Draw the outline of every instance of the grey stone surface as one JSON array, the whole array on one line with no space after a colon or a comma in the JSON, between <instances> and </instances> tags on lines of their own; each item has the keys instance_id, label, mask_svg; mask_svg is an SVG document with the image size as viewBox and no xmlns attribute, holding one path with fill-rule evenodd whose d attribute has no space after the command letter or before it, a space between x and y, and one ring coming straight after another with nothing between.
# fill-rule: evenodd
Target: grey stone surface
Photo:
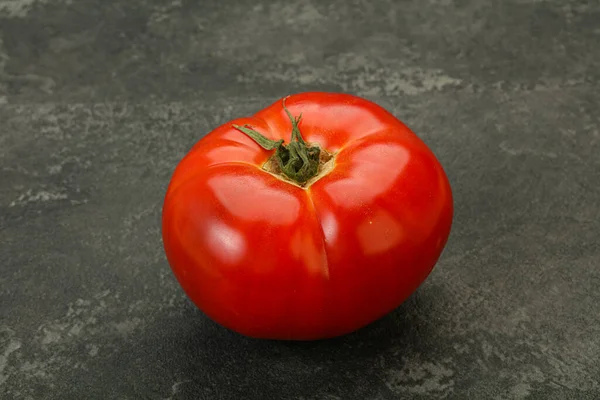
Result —
<instances>
[{"instance_id":1,"label":"grey stone surface","mask_svg":"<svg viewBox=\"0 0 600 400\"><path fill-rule=\"evenodd\" d=\"M367 0L218 0L0 0L0 399L226 399L295 400L486 399L599 399L600 389L600 2L577 0ZM170 271L162 250L159 221L163 196L174 166L196 140L223 121L254 112L286 94L309 90L344 91L364 96L386 107L415 130L439 156L453 184L456 210L454 229L441 260L427 282L397 311L357 333L338 339L311 343L285 343L251 340L231 333L211 322L187 300Z\"/></svg>"}]
</instances>

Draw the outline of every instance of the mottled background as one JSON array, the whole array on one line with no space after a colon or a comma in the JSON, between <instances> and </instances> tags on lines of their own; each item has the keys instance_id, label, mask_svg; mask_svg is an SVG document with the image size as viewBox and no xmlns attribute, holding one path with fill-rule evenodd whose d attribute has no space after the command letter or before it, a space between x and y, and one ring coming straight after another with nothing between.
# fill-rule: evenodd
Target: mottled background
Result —
<instances>
[{"instance_id":1,"label":"mottled background","mask_svg":"<svg viewBox=\"0 0 600 400\"><path fill-rule=\"evenodd\" d=\"M0 399L171 399L325 400L458 399L599 399L600 389L600 2L596 0L272 0L0 0ZM172 275L162 251L159 221L163 195L174 167L193 143L214 127L234 117L250 114L287 94L309 90L342 91L364 96L386 107L415 130L437 154L453 183L456 209L454 231L437 268L415 295L391 315L350 336L330 341L302 344L255 341L241 337L212 323L189 303Z\"/></svg>"}]
</instances>

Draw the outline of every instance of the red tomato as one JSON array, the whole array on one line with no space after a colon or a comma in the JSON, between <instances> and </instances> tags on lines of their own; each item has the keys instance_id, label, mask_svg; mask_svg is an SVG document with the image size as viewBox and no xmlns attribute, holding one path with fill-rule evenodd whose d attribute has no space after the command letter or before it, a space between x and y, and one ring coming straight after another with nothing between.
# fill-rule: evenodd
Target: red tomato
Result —
<instances>
[{"instance_id":1,"label":"red tomato","mask_svg":"<svg viewBox=\"0 0 600 400\"><path fill-rule=\"evenodd\" d=\"M191 300L214 321L241 334L257 338L307 340L335 337L357 330L395 309L426 279L440 256L449 236L453 215L451 187L442 167L430 149L407 127L390 113L372 102L351 95L326 93L303 93L280 100L251 117L241 118L220 126L199 141L177 166L167 191L163 211L163 236L166 255L177 279ZM314 167L318 175L294 179L284 175L276 155L281 151L282 158L294 158L292 172ZM267 150L254 140L260 140Z\"/></svg>"}]
</instances>

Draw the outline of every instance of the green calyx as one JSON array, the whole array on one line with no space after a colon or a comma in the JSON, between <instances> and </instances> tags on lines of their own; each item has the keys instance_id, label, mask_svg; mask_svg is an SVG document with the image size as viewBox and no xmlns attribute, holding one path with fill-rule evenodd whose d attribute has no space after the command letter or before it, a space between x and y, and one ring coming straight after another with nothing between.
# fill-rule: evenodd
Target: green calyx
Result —
<instances>
[{"instance_id":1,"label":"green calyx","mask_svg":"<svg viewBox=\"0 0 600 400\"><path fill-rule=\"evenodd\" d=\"M294 118L284 104L283 107L292 123L292 129L291 140L289 144L285 145L283 140L275 141L267 138L247 125L243 126L234 125L232 126L251 138L265 150L276 150L274 158L281 172L288 178L301 185L318 174L321 150L316 146L309 147L302 137L298 126L301 119L302 115Z\"/></svg>"}]
</instances>

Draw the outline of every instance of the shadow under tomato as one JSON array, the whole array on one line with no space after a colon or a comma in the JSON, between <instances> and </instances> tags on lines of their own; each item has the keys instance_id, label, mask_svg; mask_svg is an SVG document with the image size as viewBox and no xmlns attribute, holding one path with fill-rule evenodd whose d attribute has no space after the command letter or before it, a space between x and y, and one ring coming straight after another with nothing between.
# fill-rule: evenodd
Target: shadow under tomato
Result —
<instances>
[{"instance_id":1,"label":"shadow under tomato","mask_svg":"<svg viewBox=\"0 0 600 400\"><path fill-rule=\"evenodd\" d=\"M208 319L187 300L183 300L175 314L160 314L130 346L126 346L114 362L119 377L115 385L121 394L135 389L134 397L181 399L253 399L376 398L385 392L384 376L390 368L401 368L404 358L427 353L427 357L436 352L435 323L436 303L443 301L439 292L426 287L421 289L391 314L352 334L332 339L307 342L272 341L247 338L220 326Z\"/></svg>"}]
</instances>

